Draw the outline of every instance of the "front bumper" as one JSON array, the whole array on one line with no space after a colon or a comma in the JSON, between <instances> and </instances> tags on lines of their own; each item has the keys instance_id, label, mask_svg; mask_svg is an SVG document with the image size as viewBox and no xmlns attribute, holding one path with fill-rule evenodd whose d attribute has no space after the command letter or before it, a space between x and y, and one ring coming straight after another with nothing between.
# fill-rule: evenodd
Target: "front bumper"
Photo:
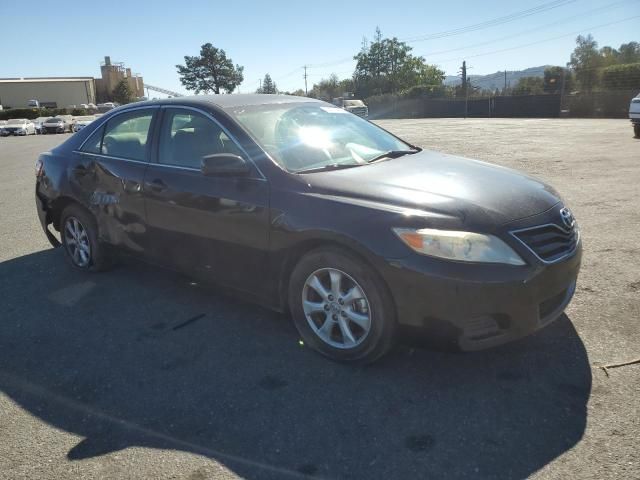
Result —
<instances>
[{"instance_id":1,"label":"front bumper","mask_svg":"<svg viewBox=\"0 0 640 480\"><path fill-rule=\"evenodd\" d=\"M383 274L394 298L401 330L414 339L418 338L429 344L443 345L471 351L492 347L512 341L530 334L549 324L560 316L573 297L581 261L582 247L579 243L574 253L558 263L547 265L539 263L521 267L502 265L466 264L440 261L417 255L389 262Z\"/></svg>"},{"instance_id":2,"label":"front bumper","mask_svg":"<svg viewBox=\"0 0 640 480\"><path fill-rule=\"evenodd\" d=\"M44 133L63 133L65 132L65 128L63 127L44 127L43 130Z\"/></svg>"}]
</instances>

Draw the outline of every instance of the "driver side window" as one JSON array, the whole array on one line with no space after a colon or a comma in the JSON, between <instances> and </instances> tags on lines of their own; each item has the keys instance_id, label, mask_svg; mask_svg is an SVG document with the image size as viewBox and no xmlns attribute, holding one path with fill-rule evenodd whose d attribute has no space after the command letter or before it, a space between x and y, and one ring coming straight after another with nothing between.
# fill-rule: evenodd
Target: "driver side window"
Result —
<instances>
[{"instance_id":1,"label":"driver side window","mask_svg":"<svg viewBox=\"0 0 640 480\"><path fill-rule=\"evenodd\" d=\"M177 108L167 108L164 113L159 140L159 147L158 162L162 164L197 169L201 168L202 158L208 155L226 153L240 155L240 150L234 142L227 136L219 125L205 116L195 111Z\"/></svg>"}]
</instances>

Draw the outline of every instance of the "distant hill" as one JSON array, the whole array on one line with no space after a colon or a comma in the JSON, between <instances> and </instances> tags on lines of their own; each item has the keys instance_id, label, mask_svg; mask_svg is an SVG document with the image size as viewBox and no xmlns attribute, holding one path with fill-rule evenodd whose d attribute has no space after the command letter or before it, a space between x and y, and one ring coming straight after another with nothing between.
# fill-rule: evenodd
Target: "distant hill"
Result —
<instances>
[{"instance_id":1,"label":"distant hill","mask_svg":"<svg viewBox=\"0 0 640 480\"><path fill-rule=\"evenodd\" d=\"M483 89L491 89L489 90L502 89L504 86L504 71L499 71L495 73L486 75L476 75L470 74L469 77L473 86L477 86ZM507 86L515 86L520 78L529 76L538 77L544 77L544 70L549 66L537 66L518 71L507 71ZM461 83L460 77L456 76L446 76L444 82L445 85L457 85Z\"/></svg>"}]
</instances>

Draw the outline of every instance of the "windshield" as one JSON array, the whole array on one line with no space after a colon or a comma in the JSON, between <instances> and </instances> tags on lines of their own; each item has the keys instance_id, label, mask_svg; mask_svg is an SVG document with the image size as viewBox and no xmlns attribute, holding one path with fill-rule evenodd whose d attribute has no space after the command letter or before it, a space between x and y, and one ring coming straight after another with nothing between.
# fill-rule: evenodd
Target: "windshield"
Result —
<instances>
[{"instance_id":1,"label":"windshield","mask_svg":"<svg viewBox=\"0 0 640 480\"><path fill-rule=\"evenodd\" d=\"M345 100L344 102L344 106L351 107L363 107L365 106L362 100Z\"/></svg>"},{"instance_id":2,"label":"windshield","mask_svg":"<svg viewBox=\"0 0 640 480\"><path fill-rule=\"evenodd\" d=\"M245 127L276 162L289 171L296 172L334 165L359 165L375 159L385 152L402 150L411 151L411 146L371 123L340 108L325 103L290 103L285 104L236 107L229 112Z\"/></svg>"},{"instance_id":3,"label":"windshield","mask_svg":"<svg viewBox=\"0 0 640 480\"><path fill-rule=\"evenodd\" d=\"M45 123L55 123L62 122L62 120L58 118L48 118Z\"/></svg>"},{"instance_id":4,"label":"windshield","mask_svg":"<svg viewBox=\"0 0 640 480\"><path fill-rule=\"evenodd\" d=\"M23 124L28 120L24 119L11 119L6 123L9 125L19 124Z\"/></svg>"}]
</instances>

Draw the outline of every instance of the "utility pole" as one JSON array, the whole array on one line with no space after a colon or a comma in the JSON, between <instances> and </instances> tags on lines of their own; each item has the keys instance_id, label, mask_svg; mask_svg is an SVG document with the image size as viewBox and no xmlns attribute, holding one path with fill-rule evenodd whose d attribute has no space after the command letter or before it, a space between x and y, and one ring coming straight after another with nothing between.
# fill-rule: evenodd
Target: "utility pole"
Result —
<instances>
[{"instance_id":1,"label":"utility pole","mask_svg":"<svg viewBox=\"0 0 640 480\"><path fill-rule=\"evenodd\" d=\"M506 95L507 87L507 72L505 69L504 76L504 88L503 95Z\"/></svg>"},{"instance_id":2,"label":"utility pole","mask_svg":"<svg viewBox=\"0 0 640 480\"><path fill-rule=\"evenodd\" d=\"M262 79L259 79L259 92L262 93Z\"/></svg>"},{"instance_id":3,"label":"utility pole","mask_svg":"<svg viewBox=\"0 0 640 480\"><path fill-rule=\"evenodd\" d=\"M564 96L565 84L565 69L564 66L561 70L561 80L560 95L559 116L561 116Z\"/></svg>"},{"instance_id":4,"label":"utility pole","mask_svg":"<svg viewBox=\"0 0 640 480\"><path fill-rule=\"evenodd\" d=\"M464 118L466 119L468 111L468 91L467 74L466 61L463 61L462 68L462 82L463 90L465 95L465 99Z\"/></svg>"},{"instance_id":5,"label":"utility pole","mask_svg":"<svg viewBox=\"0 0 640 480\"><path fill-rule=\"evenodd\" d=\"M305 96L309 95L308 94L307 87L307 67L308 66L304 65L304 75L303 75L305 82Z\"/></svg>"}]
</instances>

